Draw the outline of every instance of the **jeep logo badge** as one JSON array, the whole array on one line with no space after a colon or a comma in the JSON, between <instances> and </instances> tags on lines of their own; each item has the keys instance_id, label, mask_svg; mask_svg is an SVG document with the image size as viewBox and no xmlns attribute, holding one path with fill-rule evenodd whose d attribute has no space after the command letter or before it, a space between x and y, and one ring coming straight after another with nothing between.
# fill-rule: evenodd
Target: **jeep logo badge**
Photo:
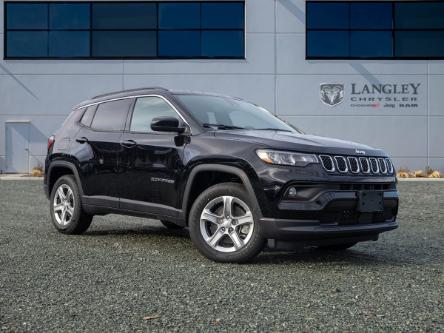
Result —
<instances>
[{"instance_id":1,"label":"jeep logo badge","mask_svg":"<svg viewBox=\"0 0 444 333\"><path fill-rule=\"evenodd\" d=\"M356 154L361 155L366 155L366 152L363 150L356 149L356 151L355 149Z\"/></svg>"},{"instance_id":2,"label":"jeep logo badge","mask_svg":"<svg viewBox=\"0 0 444 333\"><path fill-rule=\"evenodd\" d=\"M344 85L342 84L321 84L320 87L320 98L323 103L329 106L335 106L339 104L343 101L344 97Z\"/></svg>"}]
</instances>

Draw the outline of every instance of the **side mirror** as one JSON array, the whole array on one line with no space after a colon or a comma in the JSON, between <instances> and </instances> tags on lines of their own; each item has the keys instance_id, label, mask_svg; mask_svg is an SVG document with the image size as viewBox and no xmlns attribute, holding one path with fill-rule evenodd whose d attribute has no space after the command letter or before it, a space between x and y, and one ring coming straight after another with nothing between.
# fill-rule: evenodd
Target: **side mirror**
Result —
<instances>
[{"instance_id":1,"label":"side mirror","mask_svg":"<svg viewBox=\"0 0 444 333\"><path fill-rule=\"evenodd\" d=\"M164 132L169 132L182 133L184 132L186 128L182 126L180 126L180 123L178 119L174 117L157 117L152 120L151 124L151 128L153 131Z\"/></svg>"}]
</instances>

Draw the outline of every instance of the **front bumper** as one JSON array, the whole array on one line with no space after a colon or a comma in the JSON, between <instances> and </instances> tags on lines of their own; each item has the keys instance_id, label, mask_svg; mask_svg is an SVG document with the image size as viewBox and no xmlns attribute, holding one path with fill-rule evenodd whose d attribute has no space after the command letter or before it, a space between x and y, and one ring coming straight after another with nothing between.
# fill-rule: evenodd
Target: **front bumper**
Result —
<instances>
[{"instance_id":1,"label":"front bumper","mask_svg":"<svg viewBox=\"0 0 444 333\"><path fill-rule=\"evenodd\" d=\"M277 203L276 215L263 217L260 220L262 232L265 238L276 240L305 242L316 244L342 242L355 242L367 240L376 240L380 233L392 230L398 227L396 220L399 199L396 188L392 186L384 190L379 189L370 189L383 193L383 210L375 212L363 212L358 208L359 200L359 192L363 189L349 190L353 187L342 190L323 189L309 201L300 201L282 200Z\"/></svg>"}]
</instances>

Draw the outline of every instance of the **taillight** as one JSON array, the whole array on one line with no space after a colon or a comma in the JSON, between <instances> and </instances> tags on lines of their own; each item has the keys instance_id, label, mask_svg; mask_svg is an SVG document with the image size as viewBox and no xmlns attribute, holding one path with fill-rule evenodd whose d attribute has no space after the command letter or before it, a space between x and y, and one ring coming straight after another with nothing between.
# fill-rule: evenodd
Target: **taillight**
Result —
<instances>
[{"instance_id":1,"label":"taillight","mask_svg":"<svg viewBox=\"0 0 444 333\"><path fill-rule=\"evenodd\" d=\"M48 151L53 147L55 140L55 136L53 135L48 138L47 147Z\"/></svg>"}]
</instances>

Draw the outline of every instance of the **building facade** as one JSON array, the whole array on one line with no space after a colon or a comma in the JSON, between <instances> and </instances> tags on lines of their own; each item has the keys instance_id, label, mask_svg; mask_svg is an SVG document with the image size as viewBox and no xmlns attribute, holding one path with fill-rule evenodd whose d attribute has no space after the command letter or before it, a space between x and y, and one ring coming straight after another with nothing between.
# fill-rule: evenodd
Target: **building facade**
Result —
<instances>
[{"instance_id":1,"label":"building facade","mask_svg":"<svg viewBox=\"0 0 444 333\"><path fill-rule=\"evenodd\" d=\"M382 148L393 158L396 167L444 169L444 108L441 101L444 78L444 43L444 3L421 1L334 1L271 0L220 1L107 1L37 2L3 1L0 7L2 59L0 65L0 172L26 172L43 163L46 153L47 138L57 129L76 104L92 96L108 92L139 87L160 86L173 89L213 92L240 97L259 104L308 133L351 140Z\"/></svg>"}]
</instances>

